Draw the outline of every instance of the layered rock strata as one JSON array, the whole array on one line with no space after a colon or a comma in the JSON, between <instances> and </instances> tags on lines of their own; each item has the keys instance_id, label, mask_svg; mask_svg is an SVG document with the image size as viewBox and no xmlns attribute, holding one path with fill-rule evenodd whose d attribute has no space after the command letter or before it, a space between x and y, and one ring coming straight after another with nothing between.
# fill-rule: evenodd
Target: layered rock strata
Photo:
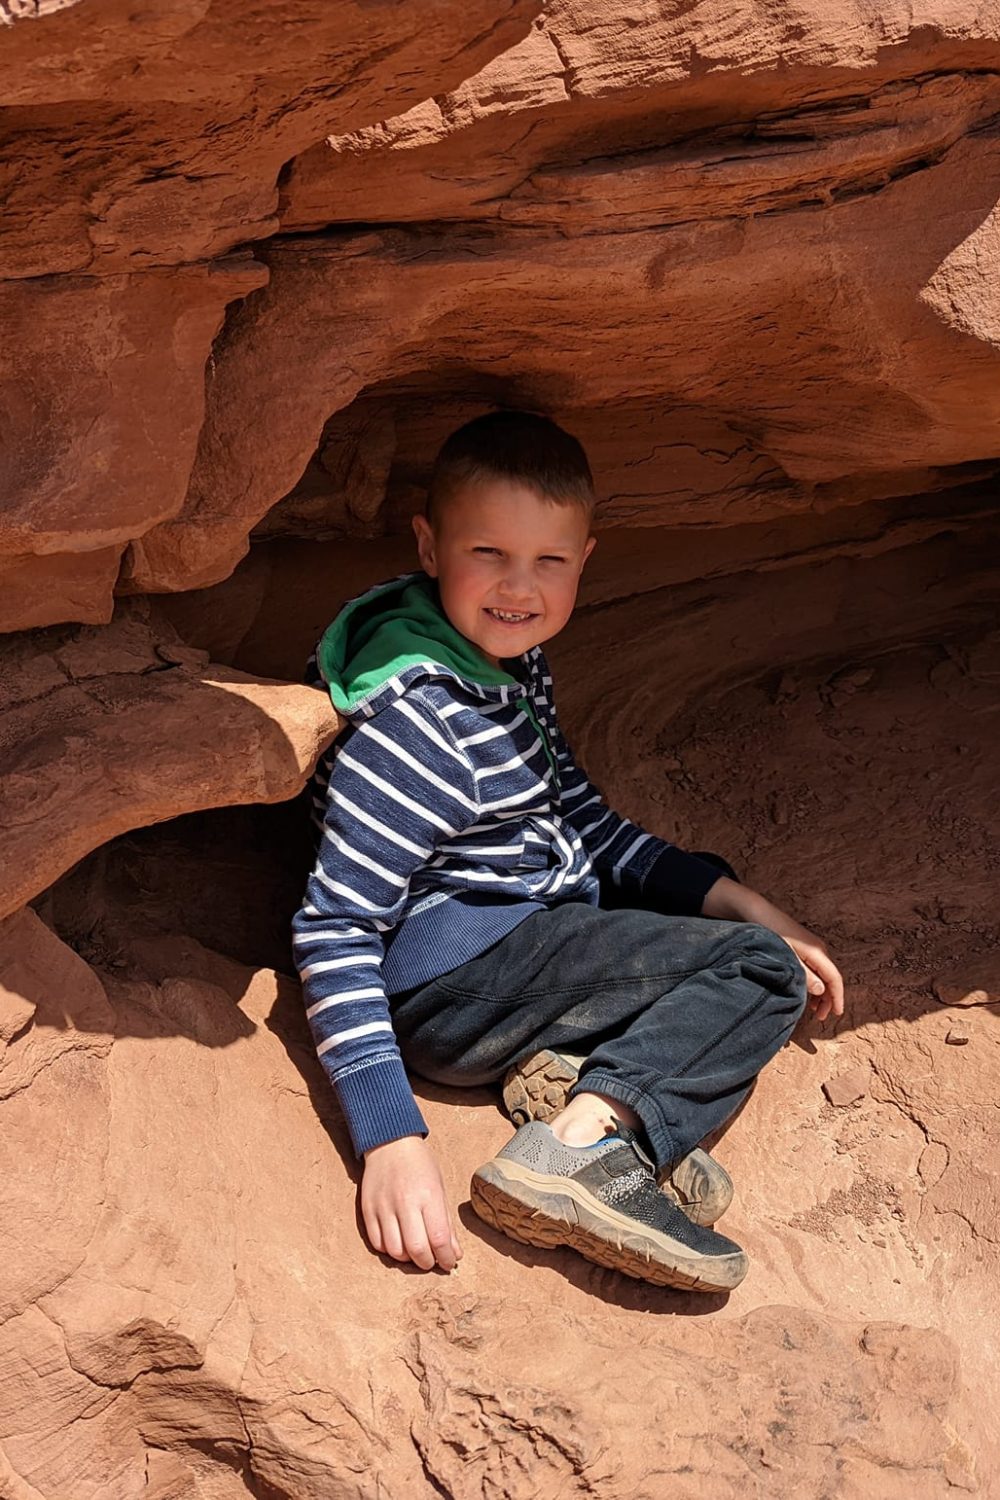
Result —
<instances>
[{"instance_id":1,"label":"layered rock strata","mask_svg":"<svg viewBox=\"0 0 1000 1500\"><path fill-rule=\"evenodd\" d=\"M66 621L109 620L121 558L129 541L177 514L184 502L204 410L204 373L227 305L263 283L267 271L239 249L276 231L279 175L293 155L332 132L367 124L388 106L408 108L438 88L453 87L523 36L538 7L534 0L472 1L459 9L443 0L412 6L324 0L248 8L231 0L170 0L137 14L125 0L73 0L68 4L0 6L0 189L6 204L0 234L0 382L6 425L0 471L4 500L0 529L0 631Z\"/></svg>"}]
</instances>

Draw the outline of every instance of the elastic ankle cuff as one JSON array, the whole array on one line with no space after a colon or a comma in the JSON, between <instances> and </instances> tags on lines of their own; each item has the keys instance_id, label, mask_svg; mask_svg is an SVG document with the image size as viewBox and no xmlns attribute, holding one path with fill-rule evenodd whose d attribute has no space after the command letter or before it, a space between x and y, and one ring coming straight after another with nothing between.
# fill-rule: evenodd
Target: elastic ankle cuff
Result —
<instances>
[{"instance_id":1,"label":"elastic ankle cuff","mask_svg":"<svg viewBox=\"0 0 1000 1500\"><path fill-rule=\"evenodd\" d=\"M582 1092L596 1092L618 1101L632 1109L641 1121L642 1131L640 1143L652 1158L657 1168L661 1169L671 1165L678 1159L671 1133L664 1125L657 1105L644 1093L625 1083L615 1075L595 1068L586 1071L569 1089L567 1097L571 1098Z\"/></svg>"}]
</instances>

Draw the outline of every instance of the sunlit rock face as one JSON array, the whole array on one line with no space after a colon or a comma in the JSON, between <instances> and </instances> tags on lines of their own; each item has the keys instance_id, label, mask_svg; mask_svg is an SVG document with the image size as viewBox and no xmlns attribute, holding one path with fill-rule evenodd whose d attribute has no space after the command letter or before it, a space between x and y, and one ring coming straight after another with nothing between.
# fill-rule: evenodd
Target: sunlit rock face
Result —
<instances>
[{"instance_id":1,"label":"sunlit rock face","mask_svg":"<svg viewBox=\"0 0 1000 1500\"><path fill-rule=\"evenodd\" d=\"M1000 1047L996 726L1000 695L997 507L1000 435L1000 22L981 5L629 4L592 0L273 4L72 2L0 5L0 176L6 202L0 234L0 632L0 1500L384 1500L384 1496L628 1500L934 1500L995 1490L1000 1332L996 1086ZM728 1301L663 1292L496 1236L468 1210L468 1176L508 1135L494 1092L419 1088L467 1252L457 1278L411 1275L371 1255L357 1229L357 1166L307 1034L287 932L311 854L301 787L339 722L323 696L299 684L306 653L345 597L415 563L410 528L436 447L454 425L499 404L550 412L585 441L599 486L598 537L572 622L547 648L568 738L615 805L668 839L726 855L740 875L825 936L848 981L848 1013L837 1026L805 1022L715 1147L738 1191L722 1227L749 1248L752 1273Z\"/></svg>"},{"instance_id":2,"label":"sunlit rock face","mask_svg":"<svg viewBox=\"0 0 1000 1500\"><path fill-rule=\"evenodd\" d=\"M0 631L71 620L107 620L124 550L130 543L183 506L204 414L205 376L226 309L266 281L266 270L245 247L276 232L279 177L292 157L334 131L349 130L459 84L527 32L536 0L473 1L460 9L444 0L414 6L353 0L247 6L234 0L167 0L139 11L122 0L78 0L68 5L10 5L0 8L0 185L5 203L0 233L0 338L4 417L0 527Z\"/></svg>"}]
</instances>

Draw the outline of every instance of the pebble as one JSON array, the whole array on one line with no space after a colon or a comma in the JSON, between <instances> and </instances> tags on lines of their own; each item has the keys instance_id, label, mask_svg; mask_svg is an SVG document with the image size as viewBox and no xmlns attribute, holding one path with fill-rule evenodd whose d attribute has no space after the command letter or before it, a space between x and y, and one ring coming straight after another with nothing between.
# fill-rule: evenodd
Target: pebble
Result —
<instances>
[{"instance_id":1,"label":"pebble","mask_svg":"<svg viewBox=\"0 0 1000 1500\"><path fill-rule=\"evenodd\" d=\"M769 802L769 811L770 817L773 823L779 826L784 826L788 824L789 818L787 805L777 796L773 796Z\"/></svg>"},{"instance_id":2,"label":"pebble","mask_svg":"<svg viewBox=\"0 0 1000 1500\"><path fill-rule=\"evenodd\" d=\"M963 1046L968 1044L970 1040L970 1036L968 1032L962 1028L954 1026L950 1028L945 1037L946 1043L955 1046Z\"/></svg>"},{"instance_id":3,"label":"pebble","mask_svg":"<svg viewBox=\"0 0 1000 1500\"><path fill-rule=\"evenodd\" d=\"M838 1107L848 1107L866 1096L868 1091L869 1070L859 1068L825 1081L822 1085L822 1089L831 1105Z\"/></svg>"}]
</instances>

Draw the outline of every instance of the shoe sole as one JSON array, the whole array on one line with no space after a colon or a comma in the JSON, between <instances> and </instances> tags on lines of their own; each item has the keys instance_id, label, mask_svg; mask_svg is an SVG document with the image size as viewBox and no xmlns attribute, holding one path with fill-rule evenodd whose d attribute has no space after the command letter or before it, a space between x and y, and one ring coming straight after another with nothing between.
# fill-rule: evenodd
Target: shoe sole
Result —
<instances>
[{"instance_id":1,"label":"shoe sole","mask_svg":"<svg viewBox=\"0 0 1000 1500\"><path fill-rule=\"evenodd\" d=\"M743 1252L717 1258L700 1255L669 1236L646 1227L594 1199L569 1178L540 1174L510 1160L496 1159L483 1165L472 1175L471 1200L475 1212L486 1223L515 1240L539 1248L570 1247L591 1262L647 1283L682 1290L726 1293L741 1284L749 1264Z\"/></svg>"},{"instance_id":2,"label":"shoe sole","mask_svg":"<svg viewBox=\"0 0 1000 1500\"><path fill-rule=\"evenodd\" d=\"M578 1067L554 1051L545 1049L510 1068L504 1079L502 1089L504 1105L515 1127L534 1119L548 1122L565 1107L569 1088L577 1081ZM718 1163L697 1147L658 1179L662 1191L683 1210L691 1221L703 1227L711 1227L720 1219L732 1202L734 1191L731 1180Z\"/></svg>"}]
</instances>

